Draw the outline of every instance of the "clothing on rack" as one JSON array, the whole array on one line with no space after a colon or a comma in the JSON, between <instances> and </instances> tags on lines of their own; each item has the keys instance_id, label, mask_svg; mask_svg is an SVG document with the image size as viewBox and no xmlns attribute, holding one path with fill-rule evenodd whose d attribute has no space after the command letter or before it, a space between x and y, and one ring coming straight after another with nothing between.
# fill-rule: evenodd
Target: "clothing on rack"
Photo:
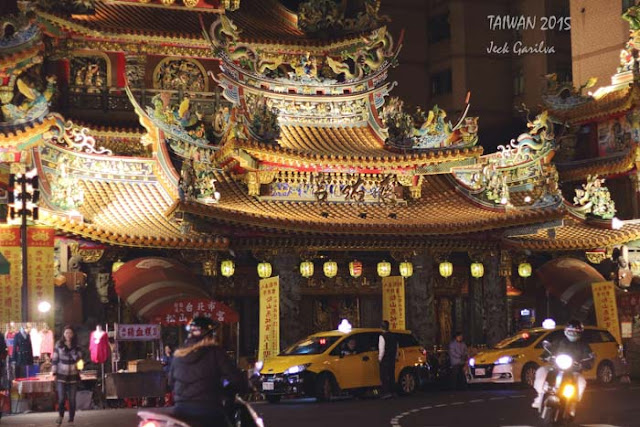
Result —
<instances>
[{"instance_id":1,"label":"clothing on rack","mask_svg":"<svg viewBox=\"0 0 640 427\"><path fill-rule=\"evenodd\" d=\"M29 334L27 334L23 327L21 331L16 334L14 338L14 345L12 359L18 366L25 366L33 364L33 351L32 347L31 338Z\"/></svg>"},{"instance_id":2,"label":"clothing on rack","mask_svg":"<svg viewBox=\"0 0 640 427\"><path fill-rule=\"evenodd\" d=\"M31 340L33 357L40 357L41 355L41 351L42 335L35 327L30 329L29 335Z\"/></svg>"},{"instance_id":3,"label":"clothing on rack","mask_svg":"<svg viewBox=\"0 0 640 427\"><path fill-rule=\"evenodd\" d=\"M14 331L10 331L8 332L7 332L5 337L6 339L7 353L8 351L9 356L13 356L14 339L16 332Z\"/></svg>"},{"instance_id":4,"label":"clothing on rack","mask_svg":"<svg viewBox=\"0 0 640 427\"><path fill-rule=\"evenodd\" d=\"M107 333L103 331L96 331L91 332L90 341L90 353L92 362L97 363L104 363L108 358L110 350Z\"/></svg>"},{"instance_id":5,"label":"clothing on rack","mask_svg":"<svg viewBox=\"0 0 640 427\"><path fill-rule=\"evenodd\" d=\"M47 329L41 331L42 336L41 349L40 347L41 354L47 353L52 354L54 346L54 339L53 332L47 328Z\"/></svg>"}]
</instances>

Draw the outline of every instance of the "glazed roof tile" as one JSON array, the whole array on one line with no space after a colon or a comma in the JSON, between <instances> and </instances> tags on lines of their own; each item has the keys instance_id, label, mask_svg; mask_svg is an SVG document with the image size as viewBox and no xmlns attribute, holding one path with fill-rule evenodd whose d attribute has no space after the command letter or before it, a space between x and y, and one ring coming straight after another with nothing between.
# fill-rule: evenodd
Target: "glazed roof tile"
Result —
<instances>
[{"instance_id":1,"label":"glazed roof tile","mask_svg":"<svg viewBox=\"0 0 640 427\"><path fill-rule=\"evenodd\" d=\"M162 189L158 181L144 182L94 180L86 179L78 179L78 185L84 190L84 204L78 209L85 222L72 221L54 213L45 215L45 220L64 232L102 242L125 246L167 247L182 248L201 248L224 249L228 244L228 240L223 238L210 238L194 233L182 234L178 223L168 220L165 214L172 202Z\"/></svg>"},{"instance_id":2,"label":"glazed roof tile","mask_svg":"<svg viewBox=\"0 0 640 427\"><path fill-rule=\"evenodd\" d=\"M482 146L419 151L404 153L393 152L385 149L384 144L371 127L367 125L358 127L328 127L282 126L280 139L276 145L249 140L243 141L235 140L220 151L219 157L223 157L240 148L259 161L291 165L306 164L317 164L344 167L403 167L457 161L467 161L473 157L479 157L483 151Z\"/></svg>"},{"instance_id":3,"label":"glazed roof tile","mask_svg":"<svg viewBox=\"0 0 640 427\"><path fill-rule=\"evenodd\" d=\"M635 167L635 161L639 147L624 152L604 157L600 157L579 161L563 163L556 163L556 165L561 181L574 181L586 179L588 175L601 175L608 176L627 172Z\"/></svg>"},{"instance_id":4,"label":"glazed roof tile","mask_svg":"<svg viewBox=\"0 0 640 427\"><path fill-rule=\"evenodd\" d=\"M221 197L220 203L210 207L196 203L183 202L174 207L178 210L213 219L226 223L264 230L283 230L307 234L387 235L402 233L418 233L424 235L447 235L495 229L548 219L561 214L555 209L521 210L487 209L475 204L456 190L455 185L445 176L427 176L422 189L422 197L418 200L408 199L406 205L387 206L380 204L348 203L318 203L258 200L247 195L246 190L224 173L217 176Z\"/></svg>"},{"instance_id":5,"label":"glazed roof tile","mask_svg":"<svg viewBox=\"0 0 640 427\"><path fill-rule=\"evenodd\" d=\"M612 91L597 99L567 110L551 110L551 115L560 120L574 122L585 122L621 112L631 108L631 104L634 97L634 93L638 90L635 86L627 86Z\"/></svg>"},{"instance_id":6,"label":"glazed roof tile","mask_svg":"<svg viewBox=\"0 0 640 427\"><path fill-rule=\"evenodd\" d=\"M542 229L535 234L515 238L505 239L506 243L519 248L536 251L559 250L584 250L602 247L608 247L629 242L640 238L640 223L627 223L621 229L617 230L596 227L584 222L569 220L563 226L555 228L555 235L549 236L546 229Z\"/></svg>"},{"instance_id":7,"label":"glazed roof tile","mask_svg":"<svg viewBox=\"0 0 640 427\"><path fill-rule=\"evenodd\" d=\"M106 3L102 1L95 1L95 13L90 15L71 15L71 17L58 16L72 23L78 24L91 30L108 33L120 33L134 35L147 35L193 39L200 39L204 42L202 34L202 29L197 12L186 9L178 9L147 7L142 7L135 5L116 3ZM203 18L207 29L218 15L211 13L203 13Z\"/></svg>"}]
</instances>

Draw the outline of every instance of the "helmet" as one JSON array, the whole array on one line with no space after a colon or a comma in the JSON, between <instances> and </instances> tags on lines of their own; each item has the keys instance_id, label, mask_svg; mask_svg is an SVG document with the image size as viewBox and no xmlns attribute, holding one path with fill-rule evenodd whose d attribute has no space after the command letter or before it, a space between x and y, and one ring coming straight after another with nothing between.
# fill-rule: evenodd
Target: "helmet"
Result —
<instances>
[{"instance_id":1,"label":"helmet","mask_svg":"<svg viewBox=\"0 0 640 427\"><path fill-rule=\"evenodd\" d=\"M194 317L191 321L187 327L187 329L190 333L190 338L193 334L191 333L194 327L198 328L203 332L197 338L203 338L207 335L213 333L216 328L217 328L218 324L210 318L204 317Z\"/></svg>"},{"instance_id":2,"label":"helmet","mask_svg":"<svg viewBox=\"0 0 640 427\"><path fill-rule=\"evenodd\" d=\"M581 322L577 320L570 320L566 325L564 331L565 335L569 341L574 342L578 341L581 337L584 328Z\"/></svg>"}]
</instances>

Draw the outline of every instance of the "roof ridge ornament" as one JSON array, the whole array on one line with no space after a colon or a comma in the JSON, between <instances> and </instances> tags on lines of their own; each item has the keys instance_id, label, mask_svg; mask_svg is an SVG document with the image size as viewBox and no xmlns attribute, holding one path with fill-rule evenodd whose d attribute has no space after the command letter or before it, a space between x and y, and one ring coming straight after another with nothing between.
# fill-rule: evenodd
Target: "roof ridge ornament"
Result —
<instances>
[{"instance_id":1,"label":"roof ridge ornament","mask_svg":"<svg viewBox=\"0 0 640 427\"><path fill-rule=\"evenodd\" d=\"M346 8L346 2L338 3L333 0L309 0L299 5L298 10L298 28L308 34L321 36L345 34L369 30L383 22L387 22L391 20L387 15L379 16L380 4L380 0L365 0L363 9L357 11L356 16L349 17Z\"/></svg>"},{"instance_id":2,"label":"roof ridge ornament","mask_svg":"<svg viewBox=\"0 0 640 427\"><path fill-rule=\"evenodd\" d=\"M404 102L396 97L391 97L381 109L380 116L387 129L387 144L394 148L405 150L417 150L467 147L475 145L478 141L478 117L466 117L470 107L470 91L465 100L465 109L455 125L450 121L445 121L447 114L445 110L436 105L427 113L418 106L412 115L404 111Z\"/></svg>"},{"instance_id":3,"label":"roof ridge ornament","mask_svg":"<svg viewBox=\"0 0 640 427\"><path fill-rule=\"evenodd\" d=\"M600 178L596 175L588 175L586 183L582 185L582 189L575 189L576 194L574 198L574 212L585 216L588 214L605 219L612 219L616 212L615 204L612 198L608 188L603 185L606 179Z\"/></svg>"}]
</instances>

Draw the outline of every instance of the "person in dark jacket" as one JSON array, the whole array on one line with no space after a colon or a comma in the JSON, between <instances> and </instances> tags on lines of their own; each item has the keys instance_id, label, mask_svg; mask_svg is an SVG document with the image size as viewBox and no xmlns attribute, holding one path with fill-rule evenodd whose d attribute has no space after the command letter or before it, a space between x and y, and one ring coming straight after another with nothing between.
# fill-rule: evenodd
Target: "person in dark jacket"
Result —
<instances>
[{"instance_id":1,"label":"person in dark jacket","mask_svg":"<svg viewBox=\"0 0 640 427\"><path fill-rule=\"evenodd\" d=\"M590 346L582 337L585 328L580 320L571 320L566 325L564 329L564 337L557 339L550 343L550 354L553 355L565 354L570 356L573 360L581 365L581 370L587 370L591 368L595 357ZM550 367L548 366L541 366L537 369L534 384L534 389L539 393L532 404L532 408L540 408L544 395L544 386ZM581 400L587 385L586 380L582 374L578 372L578 401ZM548 360L549 355L546 351L540 356L544 361Z\"/></svg>"},{"instance_id":2,"label":"person in dark jacket","mask_svg":"<svg viewBox=\"0 0 640 427\"><path fill-rule=\"evenodd\" d=\"M63 337L55 344L52 362L52 373L56 380L56 385L58 401L58 408L59 416L56 421L56 424L60 425L63 419L65 408L65 401L68 397L69 407L69 423L73 423L75 415L76 405L76 394L80 376L76 363L82 359L82 352L77 343L77 338L74 329L70 326L65 326L63 330Z\"/></svg>"},{"instance_id":3,"label":"person in dark jacket","mask_svg":"<svg viewBox=\"0 0 640 427\"><path fill-rule=\"evenodd\" d=\"M383 320L381 327L383 331L379 338L379 352L378 357L380 365L380 373L382 388L382 392L381 399L392 398L395 382L395 367L398 345L398 341L394 334L389 331L389 321Z\"/></svg>"},{"instance_id":4,"label":"person in dark jacket","mask_svg":"<svg viewBox=\"0 0 640 427\"><path fill-rule=\"evenodd\" d=\"M175 351L169 374L169 385L173 389L175 405L174 415L178 418L182 419L194 426L227 426L228 422L226 418L224 409L225 393L223 381L228 381L228 389L237 392L244 392L247 388L247 381L239 370L232 364L223 348L216 342L215 331L216 325L210 318L198 317L193 319L189 326L189 336L182 347Z\"/></svg>"}]
</instances>

